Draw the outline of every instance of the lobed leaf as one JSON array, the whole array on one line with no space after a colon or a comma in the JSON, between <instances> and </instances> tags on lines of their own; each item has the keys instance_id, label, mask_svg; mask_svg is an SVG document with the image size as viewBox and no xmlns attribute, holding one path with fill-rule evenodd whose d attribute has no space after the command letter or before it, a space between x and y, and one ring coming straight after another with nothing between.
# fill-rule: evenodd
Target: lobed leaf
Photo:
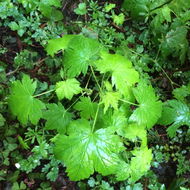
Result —
<instances>
[{"instance_id":1,"label":"lobed leaf","mask_svg":"<svg viewBox=\"0 0 190 190\"><path fill-rule=\"evenodd\" d=\"M11 92L8 98L8 104L10 109L13 114L13 115L17 116L18 120L23 124L27 124L28 120L30 120L32 124L36 125L38 122L41 117L42 119L42 109L45 109L45 105L41 101L36 98L33 97L36 87L36 82L30 79L30 77L26 75L24 75L21 82L18 80L12 83L11 88Z\"/></svg>"},{"instance_id":2,"label":"lobed leaf","mask_svg":"<svg viewBox=\"0 0 190 190\"><path fill-rule=\"evenodd\" d=\"M82 88L80 86L79 80L78 82L75 78L71 78L73 79L68 79L64 81L57 82L56 85L56 93L58 97L59 100L61 100L65 98L69 99L70 101L72 98L75 94L79 94L81 92Z\"/></svg>"}]
</instances>

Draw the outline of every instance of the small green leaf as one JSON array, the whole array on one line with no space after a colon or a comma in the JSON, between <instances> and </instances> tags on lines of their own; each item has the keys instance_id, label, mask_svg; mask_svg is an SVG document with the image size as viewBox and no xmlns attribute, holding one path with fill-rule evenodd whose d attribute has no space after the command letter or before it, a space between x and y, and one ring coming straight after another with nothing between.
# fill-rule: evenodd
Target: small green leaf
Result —
<instances>
[{"instance_id":1,"label":"small green leaf","mask_svg":"<svg viewBox=\"0 0 190 190\"><path fill-rule=\"evenodd\" d=\"M134 142L135 141L137 141L137 137L141 139L142 141L142 146L147 145L147 134L145 128L143 126L139 126L136 124L131 124L127 126L126 126L124 130L125 134L124 136L130 140Z\"/></svg>"},{"instance_id":2,"label":"small green leaf","mask_svg":"<svg viewBox=\"0 0 190 190\"><path fill-rule=\"evenodd\" d=\"M77 35L64 35L62 38L52 39L48 41L48 44L46 48L47 53L53 57L55 53L57 53L59 50L63 50L67 48L69 42L72 38L76 36Z\"/></svg>"},{"instance_id":3,"label":"small green leaf","mask_svg":"<svg viewBox=\"0 0 190 190\"><path fill-rule=\"evenodd\" d=\"M72 116L72 114L66 111L64 107L63 107L61 103L58 103L58 105L56 104L48 104L47 106L48 110L44 112L43 117L47 120L45 125L46 129L51 130L56 130L60 133L64 133L66 132L66 128L69 124L71 120Z\"/></svg>"},{"instance_id":4,"label":"small green leaf","mask_svg":"<svg viewBox=\"0 0 190 190\"><path fill-rule=\"evenodd\" d=\"M129 87L133 85L137 82L139 81L139 75L137 71L134 71L136 70L132 68L132 63L127 59L125 57L118 54L110 54L106 52L101 52L101 60L100 60L95 63L98 71L99 71L102 73L111 72L112 74L112 85L115 85L118 91L122 94L129 96Z\"/></svg>"},{"instance_id":5,"label":"small green leaf","mask_svg":"<svg viewBox=\"0 0 190 190\"><path fill-rule=\"evenodd\" d=\"M173 94L176 99L181 101L184 102L186 97L190 95L190 84L189 84L186 86L183 85L179 88L174 89L172 93L173 93Z\"/></svg>"},{"instance_id":6,"label":"small green leaf","mask_svg":"<svg viewBox=\"0 0 190 190\"><path fill-rule=\"evenodd\" d=\"M114 8L115 8L116 5L112 3L110 3L106 5L105 8L105 12L108 12Z\"/></svg>"},{"instance_id":7,"label":"small green leaf","mask_svg":"<svg viewBox=\"0 0 190 190\"><path fill-rule=\"evenodd\" d=\"M146 174L146 173L150 168L151 165L150 165L152 158L152 151L146 147L142 148L136 148L136 149L132 151L133 156L131 159L130 163L127 163L123 161L118 165L117 172L116 174L117 180L122 181L128 179L128 180L130 183L134 183L139 180L142 176Z\"/></svg>"},{"instance_id":8,"label":"small green leaf","mask_svg":"<svg viewBox=\"0 0 190 190\"><path fill-rule=\"evenodd\" d=\"M59 100L63 100L61 99L66 98L70 100L72 99L72 98L75 94L79 94L81 92L82 88L80 86L80 82L78 81L74 78L70 79L68 79L64 81L57 82L56 85L56 93L58 97Z\"/></svg>"},{"instance_id":9,"label":"small green leaf","mask_svg":"<svg viewBox=\"0 0 190 190\"><path fill-rule=\"evenodd\" d=\"M187 104L181 102L176 100L171 100L166 102L163 108L162 116L158 123L164 125L171 125L167 130L169 137L174 137L178 128L183 125L186 125L190 127L190 109Z\"/></svg>"},{"instance_id":10,"label":"small green leaf","mask_svg":"<svg viewBox=\"0 0 190 190\"><path fill-rule=\"evenodd\" d=\"M116 25L122 25L124 23L125 19L125 15L122 13L118 14L120 15L115 15L114 13L113 17L112 15L113 21Z\"/></svg>"},{"instance_id":11,"label":"small green leaf","mask_svg":"<svg viewBox=\"0 0 190 190\"><path fill-rule=\"evenodd\" d=\"M24 75L22 79L22 81L18 81L18 80L12 83L11 88L11 92L8 99L8 104L13 114L13 115L17 116L18 120L23 124L27 124L27 121L30 120L32 124L36 125L38 122L41 117L42 119L42 109L45 109L45 105L39 100L33 97L33 95L35 91L37 83L30 79L30 77L26 75Z\"/></svg>"},{"instance_id":12,"label":"small green leaf","mask_svg":"<svg viewBox=\"0 0 190 190\"><path fill-rule=\"evenodd\" d=\"M75 9L74 8L74 12L78 15L85 15L87 13L86 4L84 3L79 3L78 7Z\"/></svg>"},{"instance_id":13,"label":"small green leaf","mask_svg":"<svg viewBox=\"0 0 190 190\"><path fill-rule=\"evenodd\" d=\"M102 103L105 105L104 110L104 114L110 106L114 108L116 111L118 108L118 102L120 98L120 96L121 96L119 92L106 92L102 97Z\"/></svg>"},{"instance_id":14,"label":"small green leaf","mask_svg":"<svg viewBox=\"0 0 190 190\"><path fill-rule=\"evenodd\" d=\"M137 181L149 170L151 165L150 165L152 158L152 150L147 148L142 148L144 149L137 149L133 151L132 150L132 154L136 157L132 157L130 164L131 173L131 177L129 181L133 183Z\"/></svg>"},{"instance_id":15,"label":"small green leaf","mask_svg":"<svg viewBox=\"0 0 190 190\"><path fill-rule=\"evenodd\" d=\"M91 97L81 97L79 103L78 101L74 107L76 110L80 111L80 116L83 118L87 119L94 118L96 113L97 107L97 103L92 102L90 98Z\"/></svg>"},{"instance_id":16,"label":"small green leaf","mask_svg":"<svg viewBox=\"0 0 190 190\"><path fill-rule=\"evenodd\" d=\"M146 83L142 82L140 83L139 83L137 87L133 89L133 92L136 99L139 104L139 107L136 108L130 117L130 119L129 120L137 123L141 126L146 126L147 128L151 128L157 121L161 116L162 106L162 105L161 101L158 101L158 98L157 98L153 89L152 86L148 86Z\"/></svg>"}]
</instances>

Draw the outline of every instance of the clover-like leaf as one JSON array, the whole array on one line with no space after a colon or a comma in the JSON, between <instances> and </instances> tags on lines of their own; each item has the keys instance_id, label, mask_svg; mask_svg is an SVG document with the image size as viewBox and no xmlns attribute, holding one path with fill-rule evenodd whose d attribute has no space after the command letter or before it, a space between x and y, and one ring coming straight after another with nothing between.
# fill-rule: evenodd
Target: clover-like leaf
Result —
<instances>
[{"instance_id":1,"label":"clover-like leaf","mask_svg":"<svg viewBox=\"0 0 190 190\"><path fill-rule=\"evenodd\" d=\"M108 128L104 129L100 129L94 132L92 132L90 124L87 120L77 120L69 127L74 128L69 131L69 136L61 135L58 136L55 141L55 154L57 158L63 161L67 168L68 174L71 180L75 181L87 178L96 171L104 175L108 175L114 173L119 160L119 152L124 149L123 145L121 142L119 137L113 134L115 132Z\"/></svg>"},{"instance_id":2,"label":"clover-like leaf","mask_svg":"<svg viewBox=\"0 0 190 190\"><path fill-rule=\"evenodd\" d=\"M190 127L190 109L188 105L182 102L175 100L170 100L166 102L163 108L162 116L160 119L158 123L164 125L170 125L168 129L167 128L167 132L170 137L174 137L178 128L183 125L186 125Z\"/></svg>"},{"instance_id":3,"label":"clover-like leaf","mask_svg":"<svg viewBox=\"0 0 190 190\"><path fill-rule=\"evenodd\" d=\"M61 133L65 133L66 132L66 128L69 124L71 122L72 114L66 111L62 104L60 103L57 104L59 105L55 104L48 104L47 106L48 110L43 113L43 118L47 120L45 125L46 129L51 130L56 130Z\"/></svg>"},{"instance_id":4,"label":"clover-like leaf","mask_svg":"<svg viewBox=\"0 0 190 190\"><path fill-rule=\"evenodd\" d=\"M136 122L137 123L141 126L142 125L146 126L147 128L151 128L157 121L161 116L162 109L162 105L161 101L158 101L158 98L157 98L153 89L152 86L148 85L144 82L140 82L137 87L133 89L133 92L136 99L139 104L139 107L135 109L131 116L130 117L130 121Z\"/></svg>"},{"instance_id":5,"label":"clover-like leaf","mask_svg":"<svg viewBox=\"0 0 190 190\"><path fill-rule=\"evenodd\" d=\"M56 85L56 93L60 101L61 100L64 98L68 98L67 99L71 100L72 98L75 94L79 94L81 92L82 88L80 86L80 82L78 81L74 78L70 79L68 79L64 81L57 82Z\"/></svg>"},{"instance_id":6,"label":"clover-like leaf","mask_svg":"<svg viewBox=\"0 0 190 190\"><path fill-rule=\"evenodd\" d=\"M46 108L45 107L45 105L39 100L32 95L34 94L36 87L37 83L30 79L30 77L26 75L24 75L21 82L18 80L12 83L11 90L8 100L9 107L13 115L17 116L18 120L23 124L27 124L27 121L30 120L32 124L37 124L40 118L42 118L42 109Z\"/></svg>"}]
</instances>

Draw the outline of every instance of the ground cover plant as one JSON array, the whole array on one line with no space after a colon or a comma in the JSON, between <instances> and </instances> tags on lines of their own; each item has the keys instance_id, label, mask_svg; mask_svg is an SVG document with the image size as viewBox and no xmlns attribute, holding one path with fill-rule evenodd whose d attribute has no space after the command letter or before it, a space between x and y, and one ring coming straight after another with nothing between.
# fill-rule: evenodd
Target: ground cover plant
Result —
<instances>
[{"instance_id":1,"label":"ground cover plant","mask_svg":"<svg viewBox=\"0 0 190 190\"><path fill-rule=\"evenodd\" d=\"M103 1L87 0L83 1L39 0L28 1L20 0L1 0L0 5L0 136L0 189L39 189L61 189L142 190L186 190L190 188L190 110L189 99L190 95L189 70L190 53L189 48L190 2L186 0L141 0Z\"/></svg>"}]
</instances>

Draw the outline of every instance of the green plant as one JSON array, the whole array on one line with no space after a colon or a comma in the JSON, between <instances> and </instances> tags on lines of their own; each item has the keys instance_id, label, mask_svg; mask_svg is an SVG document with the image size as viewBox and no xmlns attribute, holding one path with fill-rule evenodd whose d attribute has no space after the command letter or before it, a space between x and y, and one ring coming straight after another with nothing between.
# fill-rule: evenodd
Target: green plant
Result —
<instances>
[{"instance_id":1,"label":"green plant","mask_svg":"<svg viewBox=\"0 0 190 190\"><path fill-rule=\"evenodd\" d=\"M144 175L149 168L152 157L151 150L147 148L146 128L151 128L157 121L161 115L162 103L158 100L152 87L142 80L139 80L139 75L132 66L131 62L121 55L108 53L97 41L80 36L64 36L62 39L62 46L55 47L52 39L47 48L48 53L52 55L60 49L64 49L63 59L64 63L64 80L56 82L55 89L35 95L36 83L26 75L23 76L22 81L14 81L11 88L11 94L8 100L11 111L16 116L22 125L26 125L29 121L33 124L37 124L40 118L46 118L46 129L55 129L60 133L53 138L55 145L54 151L57 158L63 161L66 166L69 177L73 180L78 180L87 178L96 171L104 175L115 174L118 180L124 180L128 178L132 182L139 180L142 175ZM38 97L53 91L56 92L59 101L66 99L71 102L69 107L65 110L61 103L45 105ZM85 77L89 68L92 72L88 78L95 82L94 94L87 94L89 80L86 85L75 78L81 74ZM138 142L134 149L130 151L126 149L124 145L130 142ZM68 111L73 108L77 110L80 118L72 119L72 115ZM73 100L75 96L81 92L80 98ZM125 151L129 156L121 156ZM48 107L43 116L42 111ZM136 107L136 109L131 109L130 105ZM133 85L138 82L137 88ZM126 172L121 172L120 167ZM54 119L53 115L57 116ZM22 96L22 102L20 102Z\"/></svg>"}]
</instances>

